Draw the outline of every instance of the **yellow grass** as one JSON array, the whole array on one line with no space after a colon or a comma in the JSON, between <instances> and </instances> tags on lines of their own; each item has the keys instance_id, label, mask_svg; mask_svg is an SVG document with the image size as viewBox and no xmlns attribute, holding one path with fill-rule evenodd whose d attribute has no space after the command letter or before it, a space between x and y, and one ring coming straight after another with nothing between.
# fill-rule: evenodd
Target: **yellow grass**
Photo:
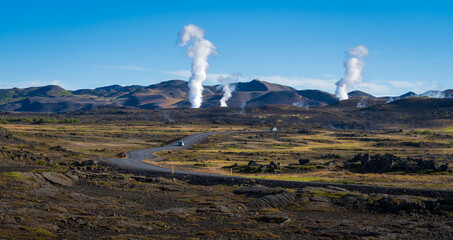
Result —
<instances>
[{"instance_id":1,"label":"yellow grass","mask_svg":"<svg viewBox=\"0 0 453 240\"><path fill-rule=\"evenodd\" d=\"M242 165L253 159L262 164L267 164L271 161L280 162L282 166L297 163L299 158L309 158L312 162L321 164L332 159L324 159L318 157L327 154L341 154L343 160L349 158L358 153L389 153L407 156L426 154L453 154L452 148L442 147L417 148L402 146L376 146L380 139L389 139L395 142L424 142L449 145L450 138L433 138L432 134L390 133L367 133L366 135L351 131L315 130L319 133L312 134L282 133L280 138L275 138L273 134L268 134L263 137L255 137L262 135L254 133L242 134L231 134L227 137L217 136L212 136L210 141L193 149L174 152L165 151L156 154L162 159L152 164L168 167L172 166L177 170L186 170L230 175L230 169L221 168L236 163ZM42 142L48 146L36 146L33 151L45 153L49 146L59 145L69 150L94 156L113 157L118 153L133 150L158 146L164 138L170 140L201 132L218 131L216 132L244 130L247 126L204 124L206 125L172 125L150 123L146 125L126 125L108 124L100 126L95 124L42 124L38 125L30 124L6 124L1 126L15 133L15 136L29 141ZM259 178L302 181L318 181L336 183L348 183L444 189L453 190L453 175L404 174L400 173L382 174L359 174L333 167L325 169L294 174L241 174L233 173L233 175ZM354 136L349 138L338 136L339 133ZM453 132L453 128L442 129L443 132ZM19 149L28 147L15 145L13 148ZM368 137L368 141L358 141ZM429 130L437 133L442 130Z\"/></svg>"},{"instance_id":2,"label":"yellow grass","mask_svg":"<svg viewBox=\"0 0 453 240\"><path fill-rule=\"evenodd\" d=\"M294 140L291 147L287 142L281 142L271 137L260 139L248 139L242 135L232 135L228 138L215 142L210 142L200 148L169 153L163 152L157 154L164 160L154 163L163 166L171 164L178 168L187 170L223 174L229 174L229 169L221 169L225 166L230 166L235 163L245 165L250 159L262 164L267 164L271 161L280 162L282 167L290 163L297 163L298 158L293 158L290 154L302 153L301 158L309 158L314 162L329 161L313 159L312 157L328 153L335 154L348 154L349 158L358 153L384 154L389 153L405 156L421 155L426 153L439 154L453 154L452 149L447 147L438 147L420 148L400 146L376 146L379 141L374 139L389 139L395 142L415 142L424 141L430 143L441 143L448 144L449 139L433 139L428 135L398 133L384 134L367 134L366 136L358 135L350 139L336 136L337 132L331 131L321 131L320 133L310 135L285 133L284 139ZM283 173L275 174L233 174L238 176L281 180L304 181L315 181L333 183L342 183L376 185L403 187L445 189L453 190L453 175L407 174L403 173L369 174L354 173L334 167L325 169L294 174ZM201 161L209 166L203 167L193 167ZM352 139L368 138L372 140L363 141L351 140ZM296 142L304 140L308 144L300 144ZM342 133L351 134L355 133L351 131ZM184 161L191 158L195 161ZM228 157L231 161L225 161Z\"/></svg>"}]
</instances>

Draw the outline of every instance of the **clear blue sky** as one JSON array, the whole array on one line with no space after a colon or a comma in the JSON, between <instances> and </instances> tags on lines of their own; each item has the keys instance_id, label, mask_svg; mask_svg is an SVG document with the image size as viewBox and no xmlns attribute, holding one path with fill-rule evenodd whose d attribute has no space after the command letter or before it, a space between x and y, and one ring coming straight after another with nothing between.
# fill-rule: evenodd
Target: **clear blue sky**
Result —
<instances>
[{"instance_id":1,"label":"clear blue sky","mask_svg":"<svg viewBox=\"0 0 453 240\"><path fill-rule=\"evenodd\" d=\"M378 95L397 95L411 90L420 93L424 90L453 88L453 3L446 1L276 1L103 1L66 0L62 1L39 1L5 0L0 2L0 88L37 86L55 83L68 89L91 88L113 84L130 85L134 84L147 85L171 79L186 79L192 61L185 55L185 49L177 46L177 34L183 26L192 22L207 31L205 37L216 45L219 55L211 58L211 66L206 84L215 84L219 74L240 73L244 82L256 77L268 81L289 85L299 89L310 89L315 88L333 92L335 88L334 83L344 75L343 63L348 48L360 45L367 46L371 54L365 58L364 83L356 88Z\"/></svg>"}]
</instances>

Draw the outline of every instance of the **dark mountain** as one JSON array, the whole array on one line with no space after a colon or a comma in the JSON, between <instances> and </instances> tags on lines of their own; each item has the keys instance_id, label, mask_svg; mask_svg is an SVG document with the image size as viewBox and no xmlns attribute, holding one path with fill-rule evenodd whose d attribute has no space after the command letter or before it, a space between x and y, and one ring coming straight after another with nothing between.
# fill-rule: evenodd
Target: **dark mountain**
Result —
<instances>
[{"instance_id":1,"label":"dark mountain","mask_svg":"<svg viewBox=\"0 0 453 240\"><path fill-rule=\"evenodd\" d=\"M417 94L411 91L411 92L406 93L400 96L399 97L399 98L403 98L417 96Z\"/></svg>"},{"instance_id":2,"label":"dark mountain","mask_svg":"<svg viewBox=\"0 0 453 240\"><path fill-rule=\"evenodd\" d=\"M438 98L445 98L445 93L444 91L434 90L430 90L432 91L428 91L419 95L419 96L423 97Z\"/></svg>"},{"instance_id":3,"label":"dark mountain","mask_svg":"<svg viewBox=\"0 0 453 240\"><path fill-rule=\"evenodd\" d=\"M250 82L241 83L243 82L241 82L236 84L236 91L250 91L248 92L263 91L269 92L272 91L295 91L295 89L290 87L277 84L270 83L266 82L255 79Z\"/></svg>"},{"instance_id":4,"label":"dark mountain","mask_svg":"<svg viewBox=\"0 0 453 240\"><path fill-rule=\"evenodd\" d=\"M268 104L255 99L272 92L284 92L288 94L295 91L293 88L281 85L266 82L254 79L250 82L241 82L236 84L235 92L232 93L232 97L227 102L228 106L233 107L240 107L244 105L248 105L250 103L257 106L262 106ZM218 85L215 86L205 86L203 94L204 102L203 100L202 106L203 108L210 107L220 107L220 99L222 98L223 92L218 89ZM190 103L188 100L188 93L189 89L186 82L184 81L186 88L187 86L185 100L179 102L174 106L179 107L190 107ZM283 98L277 98L274 103L287 104L281 102ZM265 102L269 102L269 100L265 100ZM284 102L291 102L288 100ZM257 100L252 103L254 100Z\"/></svg>"},{"instance_id":5,"label":"dark mountain","mask_svg":"<svg viewBox=\"0 0 453 240\"><path fill-rule=\"evenodd\" d=\"M437 108L441 109L442 108L451 108L452 106L452 99L446 98L441 99L429 98L406 98L402 99L399 99L392 102L386 105L393 106L397 106L401 109L405 109L408 111L412 111L425 112L425 114L431 114L428 112L426 112L426 109ZM445 117L450 117L452 116L447 113L445 113Z\"/></svg>"},{"instance_id":6,"label":"dark mountain","mask_svg":"<svg viewBox=\"0 0 453 240\"><path fill-rule=\"evenodd\" d=\"M254 107L258 107L273 104L282 104L291 105L304 104L304 103L309 101L309 100L299 95L298 95L296 91L273 91L264 95L251 100L247 103L247 106Z\"/></svg>"},{"instance_id":7,"label":"dark mountain","mask_svg":"<svg viewBox=\"0 0 453 240\"><path fill-rule=\"evenodd\" d=\"M159 83L148 86L148 88L153 89L158 89L165 90L169 88L178 89L180 89L184 91L188 91L189 90L188 83L187 81L181 80L167 80L169 81L164 81Z\"/></svg>"},{"instance_id":8,"label":"dark mountain","mask_svg":"<svg viewBox=\"0 0 453 240\"><path fill-rule=\"evenodd\" d=\"M93 89L82 89L74 91L73 90L72 94L77 95L84 95L89 96L87 95L102 97L108 97L117 92L118 91L116 91L112 89L98 89L100 90Z\"/></svg>"},{"instance_id":9,"label":"dark mountain","mask_svg":"<svg viewBox=\"0 0 453 240\"><path fill-rule=\"evenodd\" d=\"M439 98L453 98L453 89L448 89L443 91L435 90L428 91L426 92L421 94L417 94L413 92L409 92L400 96L394 97L388 97L390 96L384 97L379 97L380 99L384 99L390 102L393 101L400 99L415 97L420 97Z\"/></svg>"},{"instance_id":10,"label":"dark mountain","mask_svg":"<svg viewBox=\"0 0 453 240\"><path fill-rule=\"evenodd\" d=\"M95 108L102 106L145 108L185 108L190 107L188 82L181 80L170 80L148 86L133 85L129 86L112 85L93 89L82 89L74 91L68 91L58 86L54 85L21 89L16 88L10 89L0 89L0 111L52 112L59 112L72 111ZM349 93L350 99L341 102L332 94L317 90L296 90L290 87L254 79L249 82L236 83L236 91L232 93L232 97L227 101L228 107L258 107L277 104L290 105L294 107L321 107L328 106L334 108L361 108L384 104L399 99L420 96L437 97L441 96L452 97L453 90L439 91L431 91L418 95L412 92L396 97L383 97L377 98L367 93L360 91L353 91ZM202 108L219 107L223 93L217 84L213 86L204 86Z\"/></svg>"},{"instance_id":11,"label":"dark mountain","mask_svg":"<svg viewBox=\"0 0 453 240\"><path fill-rule=\"evenodd\" d=\"M339 101L339 100L335 95L325 92L318 90L300 90L302 91L297 91L298 94L310 100L317 101L321 103L326 103L327 105L335 103Z\"/></svg>"},{"instance_id":12,"label":"dark mountain","mask_svg":"<svg viewBox=\"0 0 453 240\"><path fill-rule=\"evenodd\" d=\"M188 98L189 87L187 82L182 80L169 80L171 81L167 81L152 85L151 85L146 88L151 89L152 89L156 91L167 92L170 97L175 98L180 98L180 99L184 98Z\"/></svg>"},{"instance_id":13,"label":"dark mountain","mask_svg":"<svg viewBox=\"0 0 453 240\"><path fill-rule=\"evenodd\" d=\"M5 104L0 106L0 109L4 111L36 112L63 112L80 110L89 109L100 106L106 106L111 104L111 102L103 101L95 101L88 98L84 98L76 96L64 96L62 97L32 97L21 100L16 102Z\"/></svg>"},{"instance_id":14,"label":"dark mountain","mask_svg":"<svg viewBox=\"0 0 453 240\"><path fill-rule=\"evenodd\" d=\"M348 97L351 98L358 97L375 98L374 96L364 92L363 91L355 90L356 91L352 91L348 93Z\"/></svg>"},{"instance_id":15,"label":"dark mountain","mask_svg":"<svg viewBox=\"0 0 453 240\"><path fill-rule=\"evenodd\" d=\"M337 102L329 105L328 107L331 108L363 108L372 106L377 105L381 105L387 103L387 100L378 98L355 97L354 97L348 99Z\"/></svg>"},{"instance_id":16,"label":"dark mountain","mask_svg":"<svg viewBox=\"0 0 453 240\"><path fill-rule=\"evenodd\" d=\"M120 85L111 85L109 86L101 87L94 89L97 90L117 90L123 87Z\"/></svg>"},{"instance_id":17,"label":"dark mountain","mask_svg":"<svg viewBox=\"0 0 453 240\"><path fill-rule=\"evenodd\" d=\"M446 99L447 98L453 98L453 89L448 89L444 91Z\"/></svg>"},{"instance_id":18,"label":"dark mountain","mask_svg":"<svg viewBox=\"0 0 453 240\"><path fill-rule=\"evenodd\" d=\"M266 94L256 98L248 102L247 106L253 107L257 107L269 105L274 104L280 104L291 105L301 107L321 107L326 105L328 103L314 100L312 100L302 96L295 91L273 91Z\"/></svg>"},{"instance_id":19,"label":"dark mountain","mask_svg":"<svg viewBox=\"0 0 453 240\"><path fill-rule=\"evenodd\" d=\"M269 92L261 91L255 91L257 92L251 91L237 91L232 93L232 98L227 101L228 106L235 107L241 107L247 105L248 102L259 97L264 95ZM217 104L219 104L218 101Z\"/></svg>"}]
</instances>

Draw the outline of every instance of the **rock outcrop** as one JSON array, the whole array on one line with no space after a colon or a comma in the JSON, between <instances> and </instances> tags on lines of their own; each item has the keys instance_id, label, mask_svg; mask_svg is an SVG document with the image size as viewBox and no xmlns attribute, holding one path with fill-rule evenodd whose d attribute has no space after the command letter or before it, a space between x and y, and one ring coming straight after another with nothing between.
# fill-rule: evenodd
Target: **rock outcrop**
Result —
<instances>
[{"instance_id":1,"label":"rock outcrop","mask_svg":"<svg viewBox=\"0 0 453 240\"><path fill-rule=\"evenodd\" d=\"M236 194L244 194L249 197L253 197L257 198L247 204L247 207L260 209L269 208L283 208L295 201L295 194L284 190L279 188L269 188L262 186L256 185L258 186L246 187L240 188L235 191Z\"/></svg>"},{"instance_id":2,"label":"rock outcrop","mask_svg":"<svg viewBox=\"0 0 453 240\"><path fill-rule=\"evenodd\" d=\"M351 165L351 163L355 163L360 162L361 166L359 171L362 173L382 173L396 171L412 172L416 172L425 170L442 171L450 171L451 167L447 164L440 164L433 160L427 160L416 158L403 158L390 154L381 155L381 154L372 155L368 154L356 154L345 166Z\"/></svg>"}]
</instances>

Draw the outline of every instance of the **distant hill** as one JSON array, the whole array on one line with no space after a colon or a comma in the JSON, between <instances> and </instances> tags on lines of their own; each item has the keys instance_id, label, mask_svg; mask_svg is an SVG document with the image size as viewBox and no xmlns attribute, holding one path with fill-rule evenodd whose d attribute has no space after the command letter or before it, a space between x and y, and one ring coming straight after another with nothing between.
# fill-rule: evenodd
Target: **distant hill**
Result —
<instances>
[{"instance_id":1,"label":"distant hill","mask_svg":"<svg viewBox=\"0 0 453 240\"><path fill-rule=\"evenodd\" d=\"M400 96L392 97L386 96L388 97L379 97L380 99L384 99L389 101L394 101L400 99L408 98L413 97L420 97L439 98L453 98L453 89L448 89L443 91L435 90L428 91L426 92L421 94L417 94L411 91Z\"/></svg>"},{"instance_id":2,"label":"distant hill","mask_svg":"<svg viewBox=\"0 0 453 240\"><path fill-rule=\"evenodd\" d=\"M90 89L81 89L73 91L69 91L55 85L51 85L40 87L4 89L0 89L0 111L47 112L64 112L96 108L102 106L144 108L190 108L188 82L181 80L170 80L147 86L133 85L129 86L113 85ZM259 107L278 104L291 105L297 107L323 107L327 106L335 108L361 108L384 104L403 98L424 96L453 98L453 90L437 91L431 91L418 95L412 92L397 97L375 97L370 94L360 91L353 91L348 94L350 99L340 102L335 95L318 90L297 90L291 87L267 82L255 79L249 82L240 82L235 84L236 89L227 103L229 107ZM202 108L219 107L223 93L217 84L213 86L204 86Z\"/></svg>"},{"instance_id":3,"label":"distant hill","mask_svg":"<svg viewBox=\"0 0 453 240\"><path fill-rule=\"evenodd\" d=\"M335 95L325 92L318 90L302 90L296 92L301 96L306 98L309 100L316 101L320 103L331 104L335 103L339 101L337 97Z\"/></svg>"},{"instance_id":4,"label":"distant hill","mask_svg":"<svg viewBox=\"0 0 453 240\"><path fill-rule=\"evenodd\" d=\"M100 106L109 105L111 104L106 101L95 101L91 99L74 96L64 96L60 97L30 97L19 101L6 104L0 106L0 110L5 111L35 112L63 112L80 110L89 109Z\"/></svg>"},{"instance_id":5,"label":"distant hill","mask_svg":"<svg viewBox=\"0 0 453 240\"><path fill-rule=\"evenodd\" d=\"M54 85L49 85L42 87L34 87L22 89L17 88L9 89L0 89L0 104L10 103L11 102L20 100L31 97L50 97L65 96L72 95L72 93L58 86Z\"/></svg>"},{"instance_id":6,"label":"distant hill","mask_svg":"<svg viewBox=\"0 0 453 240\"><path fill-rule=\"evenodd\" d=\"M246 91L250 92L261 91L269 92L274 91L296 91L294 88L277 84L270 83L266 82L255 79L250 82L249 82L242 83L242 82L236 84L236 91Z\"/></svg>"},{"instance_id":7,"label":"distant hill","mask_svg":"<svg viewBox=\"0 0 453 240\"><path fill-rule=\"evenodd\" d=\"M453 98L453 89L448 89L444 91L446 99L447 98Z\"/></svg>"},{"instance_id":8,"label":"distant hill","mask_svg":"<svg viewBox=\"0 0 453 240\"><path fill-rule=\"evenodd\" d=\"M417 94L413 92L409 92L405 94L404 94L398 97L401 98L412 97L417 96Z\"/></svg>"},{"instance_id":9,"label":"distant hill","mask_svg":"<svg viewBox=\"0 0 453 240\"><path fill-rule=\"evenodd\" d=\"M302 103L307 101L309 100L305 98L299 95L298 95L296 91L274 91L266 93L266 94L256 98L249 101L247 105L251 107L258 107L272 104L276 104L297 105L298 103Z\"/></svg>"},{"instance_id":10,"label":"distant hill","mask_svg":"<svg viewBox=\"0 0 453 240\"><path fill-rule=\"evenodd\" d=\"M360 91L356 90L356 91L349 92L348 94L349 98L359 97L374 98L375 98L374 96L369 94L362 91Z\"/></svg>"}]
</instances>

